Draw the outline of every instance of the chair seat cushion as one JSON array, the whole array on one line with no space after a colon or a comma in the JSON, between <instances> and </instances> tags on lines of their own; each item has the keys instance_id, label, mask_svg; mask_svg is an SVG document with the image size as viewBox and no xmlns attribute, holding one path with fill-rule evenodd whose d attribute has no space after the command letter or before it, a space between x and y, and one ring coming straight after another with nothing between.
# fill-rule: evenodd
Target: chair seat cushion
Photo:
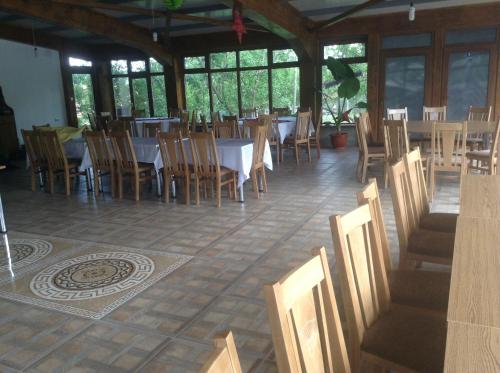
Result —
<instances>
[{"instance_id":1,"label":"chair seat cushion","mask_svg":"<svg viewBox=\"0 0 500 373\"><path fill-rule=\"evenodd\" d=\"M478 158L482 158L486 159L489 158L490 152L490 150L481 150L477 151L466 152L466 157L470 159L471 158L475 159Z\"/></svg>"},{"instance_id":2,"label":"chair seat cushion","mask_svg":"<svg viewBox=\"0 0 500 373\"><path fill-rule=\"evenodd\" d=\"M416 270L395 270L390 272L389 283L392 302L414 307L419 307L446 312L448 304L451 274L447 272Z\"/></svg>"},{"instance_id":3,"label":"chair seat cushion","mask_svg":"<svg viewBox=\"0 0 500 373\"><path fill-rule=\"evenodd\" d=\"M441 232L455 233L458 216L458 214L450 213L430 213L426 215L422 216L421 220L419 225L421 229L436 231Z\"/></svg>"},{"instance_id":4,"label":"chair seat cushion","mask_svg":"<svg viewBox=\"0 0 500 373\"><path fill-rule=\"evenodd\" d=\"M418 229L409 236L407 251L414 254L429 256L446 259L450 259L453 257L454 239L455 235L453 233L433 231L434 230Z\"/></svg>"},{"instance_id":5,"label":"chair seat cushion","mask_svg":"<svg viewBox=\"0 0 500 373\"><path fill-rule=\"evenodd\" d=\"M428 373L443 372L446 340L446 321L445 316L426 314L411 310L395 307L382 315L365 333L361 347L362 351L372 354L415 371Z\"/></svg>"}]
</instances>

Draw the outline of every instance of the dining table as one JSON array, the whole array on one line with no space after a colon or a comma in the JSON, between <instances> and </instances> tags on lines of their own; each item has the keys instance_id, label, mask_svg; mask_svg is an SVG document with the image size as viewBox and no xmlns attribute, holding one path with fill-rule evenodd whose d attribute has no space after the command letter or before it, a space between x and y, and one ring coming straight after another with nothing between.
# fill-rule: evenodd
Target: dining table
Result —
<instances>
[{"instance_id":1,"label":"dining table","mask_svg":"<svg viewBox=\"0 0 500 373\"><path fill-rule=\"evenodd\" d=\"M243 183L249 179L252 165L253 155L253 141L245 139L216 139L216 142L220 165L236 171L238 171L238 183L240 202L245 202ZM155 138L147 138L133 137L132 141L138 162L149 163L153 165L158 176L163 167L163 163L157 139ZM79 168L80 171L86 171L92 169L92 163L86 143L84 139L74 139L64 143L65 152L68 158L82 159ZM272 158L269 144L266 139L266 145L264 151L264 164L267 169L272 170L273 168ZM186 155L188 158L188 163L192 163L191 151L188 143L189 139L184 139L185 143ZM160 178L156 177L158 196L162 191Z\"/></svg>"},{"instance_id":2,"label":"dining table","mask_svg":"<svg viewBox=\"0 0 500 373\"><path fill-rule=\"evenodd\" d=\"M425 134L430 135L432 132L432 124L435 122L455 122L453 121L436 121L428 120L430 121L418 120L420 121L408 120L407 123L407 132L415 134ZM467 121L467 129L468 133L493 133L495 129L497 122L489 121Z\"/></svg>"},{"instance_id":3,"label":"dining table","mask_svg":"<svg viewBox=\"0 0 500 373\"><path fill-rule=\"evenodd\" d=\"M279 138L280 144L283 144L286 138L295 134L296 122L296 116L281 116L276 119L278 120L273 120L273 125L277 131L278 136ZM241 118L239 122L240 127L244 130L244 121L256 121L256 118ZM309 135L313 135L311 134L314 133L314 127L311 119L309 127Z\"/></svg>"},{"instance_id":4,"label":"dining table","mask_svg":"<svg viewBox=\"0 0 500 373\"><path fill-rule=\"evenodd\" d=\"M444 371L456 373L465 372L500 372L500 253L499 249L500 235L500 176L463 175L460 200L460 211L456 230L447 318L448 323Z\"/></svg>"},{"instance_id":5,"label":"dining table","mask_svg":"<svg viewBox=\"0 0 500 373\"><path fill-rule=\"evenodd\" d=\"M174 117L153 117L149 118L136 118L135 121L136 128L138 137L142 137L143 135L143 130L144 124L149 123L155 123L160 122L161 126L161 131L164 132L168 132L170 127L171 122L172 123L180 123L180 118Z\"/></svg>"}]
</instances>

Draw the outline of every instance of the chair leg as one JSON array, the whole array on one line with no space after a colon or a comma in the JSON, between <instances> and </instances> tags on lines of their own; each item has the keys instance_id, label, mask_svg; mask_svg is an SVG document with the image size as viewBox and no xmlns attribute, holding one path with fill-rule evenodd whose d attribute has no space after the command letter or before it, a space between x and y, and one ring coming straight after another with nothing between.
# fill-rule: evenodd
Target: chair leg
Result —
<instances>
[{"instance_id":1,"label":"chair leg","mask_svg":"<svg viewBox=\"0 0 500 373\"><path fill-rule=\"evenodd\" d=\"M119 170L118 175L118 191L119 199L122 199L123 197L123 176L121 172Z\"/></svg>"},{"instance_id":2,"label":"chair leg","mask_svg":"<svg viewBox=\"0 0 500 373\"><path fill-rule=\"evenodd\" d=\"M388 188L388 184L389 182L388 177L389 165L387 160L385 160L384 163L384 186L386 190Z\"/></svg>"},{"instance_id":3,"label":"chair leg","mask_svg":"<svg viewBox=\"0 0 500 373\"><path fill-rule=\"evenodd\" d=\"M234 200L236 201L238 197L237 179L237 173L235 172L233 172L233 182L234 196Z\"/></svg>"},{"instance_id":4,"label":"chair leg","mask_svg":"<svg viewBox=\"0 0 500 373\"><path fill-rule=\"evenodd\" d=\"M189 175L186 175L184 179L184 185L185 193L184 191L185 197L185 203L186 205L190 205L190 184Z\"/></svg>"},{"instance_id":5,"label":"chair leg","mask_svg":"<svg viewBox=\"0 0 500 373\"><path fill-rule=\"evenodd\" d=\"M70 180L69 170L66 169L64 173L65 183L65 187L66 195L69 196L70 194L70 190L71 186L70 184L71 178Z\"/></svg>"},{"instance_id":6,"label":"chair leg","mask_svg":"<svg viewBox=\"0 0 500 373\"><path fill-rule=\"evenodd\" d=\"M94 176L93 180L95 196L98 197L100 193L101 187L100 178L100 174L99 170L94 170Z\"/></svg>"},{"instance_id":7,"label":"chair leg","mask_svg":"<svg viewBox=\"0 0 500 373\"><path fill-rule=\"evenodd\" d=\"M296 143L295 146L295 150L296 160L297 166L299 163L299 147Z\"/></svg>"},{"instance_id":8,"label":"chair leg","mask_svg":"<svg viewBox=\"0 0 500 373\"><path fill-rule=\"evenodd\" d=\"M362 173L361 182L364 184L366 180L367 170L369 158L366 156L364 157L363 158Z\"/></svg>"},{"instance_id":9,"label":"chair leg","mask_svg":"<svg viewBox=\"0 0 500 373\"><path fill-rule=\"evenodd\" d=\"M251 175L253 190L255 192L257 200L258 198L259 200L259 192L258 179L257 181L258 176L256 170L252 168Z\"/></svg>"},{"instance_id":10,"label":"chair leg","mask_svg":"<svg viewBox=\"0 0 500 373\"><path fill-rule=\"evenodd\" d=\"M34 171L32 169L31 176L31 184L32 192L35 192L36 190L36 175Z\"/></svg>"},{"instance_id":11,"label":"chair leg","mask_svg":"<svg viewBox=\"0 0 500 373\"><path fill-rule=\"evenodd\" d=\"M48 173L49 189L49 193L52 194L54 193L54 174L51 169L50 171L49 169Z\"/></svg>"},{"instance_id":12,"label":"chair leg","mask_svg":"<svg viewBox=\"0 0 500 373\"><path fill-rule=\"evenodd\" d=\"M163 193L165 198L165 202L168 203L169 203L170 199L170 178L164 167L163 172Z\"/></svg>"},{"instance_id":13,"label":"chair leg","mask_svg":"<svg viewBox=\"0 0 500 373\"><path fill-rule=\"evenodd\" d=\"M319 160L320 158L320 144L318 140L316 144L317 156Z\"/></svg>"},{"instance_id":14,"label":"chair leg","mask_svg":"<svg viewBox=\"0 0 500 373\"><path fill-rule=\"evenodd\" d=\"M199 205L200 201L200 182L199 177L195 175L195 201L196 205Z\"/></svg>"},{"instance_id":15,"label":"chair leg","mask_svg":"<svg viewBox=\"0 0 500 373\"><path fill-rule=\"evenodd\" d=\"M280 147L281 149L280 145L279 140L277 140L276 145L277 162L278 165L280 162Z\"/></svg>"},{"instance_id":16,"label":"chair leg","mask_svg":"<svg viewBox=\"0 0 500 373\"><path fill-rule=\"evenodd\" d=\"M435 193L435 173L434 168L431 164L430 177L430 193L429 197L430 201L432 201Z\"/></svg>"},{"instance_id":17,"label":"chair leg","mask_svg":"<svg viewBox=\"0 0 500 373\"><path fill-rule=\"evenodd\" d=\"M216 197L217 207L220 208L221 206L221 182L220 177L217 177L216 180Z\"/></svg>"},{"instance_id":18,"label":"chair leg","mask_svg":"<svg viewBox=\"0 0 500 373\"><path fill-rule=\"evenodd\" d=\"M114 170L110 170L110 179L111 187L110 185L111 190L111 194L112 198L115 198L116 184L116 175Z\"/></svg>"},{"instance_id":19,"label":"chair leg","mask_svg":"<svg viewBox=\"0 0 500 373\"><path fill-rule=\"evenodd\" d=\"M307 142L307 146L308 160L309 164L311 161L311 157L310 144L311 143Z\"/></svg>"},{"instance_id":20,"label":"chair leg","mask_svg":"<svg viewBox=\"0 0 500 373\"><path fill-rule=\"evenodd\" d=\"M267 181L266 176L265 167L262 167L261 171L262 175L263 191L263 192L267 193Z\"/></svg>"},{"instance_id":21,"label":"chair leg","mask_svg":"<svg viewBox=\"0 0 500 373\"><path fill-rule=\"evenodd\" d=\"M140 186L139 175L137 172L134 176L135 196L135 200L138 201L140 200Z\"/></svg>"}]
</instances>

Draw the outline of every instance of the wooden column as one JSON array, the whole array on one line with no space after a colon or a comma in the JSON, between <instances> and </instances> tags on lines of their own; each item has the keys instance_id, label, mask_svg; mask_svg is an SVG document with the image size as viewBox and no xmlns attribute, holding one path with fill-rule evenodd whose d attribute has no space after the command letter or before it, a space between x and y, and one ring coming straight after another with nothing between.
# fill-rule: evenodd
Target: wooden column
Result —
<instances>
[{"instance_id":1,"label":"wooden column","mask_svg":"<svg viewBox=\"0 0 500 373\"><path fill-rule=\"evenodd\" d=\"M321 90L321 69L322 67L320 57L319 42L315 41L314 45L312 58L308 58L308 56L304 55L300 59L299 65L300 75L300 107L306 108L310 107L314 116L318 113L321 107L321 93L318 91Z\"/></svg>"},{"instance_id":2,"label":"wooden column","mask_svg":"<svg viewBox=\"0 0 500 373\"><path fill-rule=\"evenodd\" d=\"M382 125L380 118L382 117L379 112L380 108L384 107L380 103L384 98L380 96L379 84L384 84L380 80L381 64L380 57L381 39L379 34L368 34L367 51L368 68L367 99L368 109L370 116L373 136L379 141L383 141L382 132L380 129Z\"/></svg>"},{"instance_id":3,"label":"wooden column","mask_svg":"<svg viewBox=\"0 0 500 373\"><path fill-rule=\"evenodd\" d=\"M432 83L432 92L430 106L443 106L442 97L442 75L444 70L443 66L444 56L444 38L445 33L443 29L439 29L435 31L433 41L433 47L431 57L431 61L428 62L432 64L432 74L430 79Z\"/></svg>"},{"instance_id":4,"label":"wooden column","mask_svg":"<svg viewBox=\"0 0 500 373\"><path fill-rule=\"evenodd\" d=\"M96 85L94 91L96 91L95 100L95 110L98 115L102 112L109 112L113 113L114 111L113 92L111 76L110 77L109 61L92 61L95 65L95 79Z\"/></svg>"},{"instance_id":5,"label":"wooden column","mask_svg":"<svg viewBox=\"0 0 500 373\"><path fill-rule=\"evenodd\" d=\"M68 126L77 127L78 125L76 110L72 79L71 71L70 71L68 63L68 55L64 52L59 52L60 60L60 64L62 79L64 97L66 112L66 121Z\"/></svg>"}]
</instances>

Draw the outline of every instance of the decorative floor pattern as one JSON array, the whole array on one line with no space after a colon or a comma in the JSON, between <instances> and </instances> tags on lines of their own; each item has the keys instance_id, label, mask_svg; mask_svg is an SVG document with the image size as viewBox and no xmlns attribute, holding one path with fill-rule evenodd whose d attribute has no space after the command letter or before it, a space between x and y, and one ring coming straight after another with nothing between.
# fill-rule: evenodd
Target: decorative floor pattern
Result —
<instances>
[{"instance_id":1,"label":"decorative floor pattern","mask_svg":"<svg viewBox=\"0 0 500 373\"><path fill-rule=\"evenodd\" d=\"M0 372L171 372L176 373L197 372L213 348L212 337L221 330L229 329L233 331L244 372L276 372L271 336L262 289L264 284L275 281L291 269L309 259L311 248L324 245L327 249L337 300L341 301L328 219L330 215L344 213L356 207L356 194L363 186L354 178L357 156L356 149L340 152L324 149L318 162L314 153L312 164L302 162L297 167L293 153L285 152L285 161L268 174L269 192L256 199L248 182L245 188L246 203L242 204L223 198L221 209L215 209L213 200L203 201L200 206L183 206L182 201L166 203L156 198L154 189L145 188L140 202L136 203L130 193L121 201L111 199L108 193L97 198L83 188L66 198L61 189L52 196L42 192L31 193L29 174L23 169L0 172L0 190L5 206L10 239L42 239L53 244L52 252L35 262L15 269L15 285L20 289L22 280L29 297L54 304L58 302L37 297L28 289L32 278L55 264L92 253L92 248L110 248L99 252L122 252L125 245L131 252L155 259L152 253L194 256L191 260L167 276L161 278L100 319L91 319L37 305L0 298ZM456 212L458 208L458 189L455 181L439 180L433 210ZM390 239L393 264L398 265L398 246L390 193L380 183L385 219ZM106 267L95 273L96 278L103 280L113 277L115 272ZM0 273L0 287L5 288L11 276L8 270ZM382 167L374 167L368 174L382 180ZM72 267L66 273L77 274L72 278L82 281L82 275ZM96 305L107 297L92 299ZM130 289L113 295L126 294Z\"/></svg>"}]
</instances>

